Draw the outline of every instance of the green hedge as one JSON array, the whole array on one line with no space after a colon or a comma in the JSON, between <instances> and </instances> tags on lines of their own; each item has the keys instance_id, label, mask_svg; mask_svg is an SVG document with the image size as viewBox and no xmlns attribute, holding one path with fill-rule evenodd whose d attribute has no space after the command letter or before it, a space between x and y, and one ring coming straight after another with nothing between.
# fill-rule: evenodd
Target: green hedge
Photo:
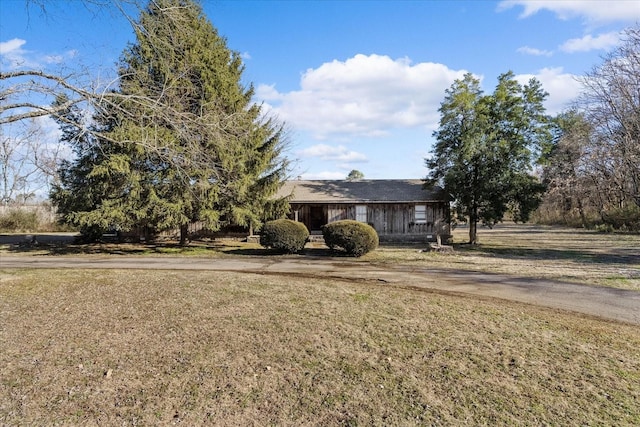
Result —
<instances>
[{"instance_id":1,"label":"green hedge","mask_svg":"<svg viewBox=\"0 0 640 427\"><path fill-rule=\"evenodd\" d=\"M359 257L377 248L379 243L379 239L376 230L368 224L352 220L343 220L330 223L323 227L323 235L326 245L333 250L339 248L345 251L348 255Z\"/></svg>"},{"instance_id":2,"label":"green hedge","mask_svg":"<svg viewBox=\"0 0 640 427\"><path fill-rule=\"evenodd\" d=\"M289 253L295 253L301 251L308 240L309 232L305 225L302 223L286 219L282 219L267 222L263 225L260 237L260 244L266 248L270 248Z\"/></svg>"}]
</instances>

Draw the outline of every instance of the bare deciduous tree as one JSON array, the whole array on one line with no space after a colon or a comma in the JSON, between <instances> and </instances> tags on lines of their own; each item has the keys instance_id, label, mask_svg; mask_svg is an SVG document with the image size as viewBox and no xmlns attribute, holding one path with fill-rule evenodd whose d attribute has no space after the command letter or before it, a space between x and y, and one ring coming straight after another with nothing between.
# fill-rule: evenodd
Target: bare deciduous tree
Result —
<instances>
[{"instance_id":1,"label":"bare deciduous tree","mask_svg":"<svg viewBox=\"0 0 640 427\"><path fill-rule=\"evenodd\" d=\"M602 63L581 79L584 89L579 104L594 132L590 142L588 157L592 172L600 183L606 183L607 187L604 192L608 195L610 203L621 205L629 201L640 207L640 26L625 31L622 45L605 57Z\"/></svg>"},{"instance_id":2,"label":"bare deciduous tree","mask_svg":"<svg viewBox=\"0 0 640 427\"><path fill-rule=\"evenodd\" d=\"M24 122L41 117L50 117L78 128L81 133L90 133L97 137L116 143L135 143L166 153L169 161L176 161L175 153L168 153L166 147L158 149L159 140L157 134L150 133L135 141L119 140L100 132L96 127L87 126L87 122L70 122L65 112L74 107L89 115L96 114L105 108L136 120L140 120L139 111L153 112L148 119L172 123L176 129L192 129L195 123L202 127L203 121L195 114L186 114L164 99L163 94L167 92L173 82L164 82L165 87L160 87L155 96L123 94L117 90L124 75L119 75L114 71L114 79L107 81L100 81L86 68L53 71L42 68L24 67L17 63L14 69L0 70L0 125L5 129L7 125ZM134 18L144 9L145 0L84 0L80 3L85 7L94 10L108 10L131 23L135 31L146 32ZM55 3L49 0L25 0L26 7L39 9L45 13ZM234 121L232 116L207 124L224 135L227 126ZM168 41L159 39L153 41L160 50ZM24 140L29 134L13 135ZM65 99L65 103L55 103L60 99ZM181 31L190 31L187 27Z\"/></svg>"},{"instance_id":3,"label":"bare deciduous tree","mask_svg":"<svg viewBox=\"0 0 640 427\"><path fill-rule=\"evenodd\" d=\"M554 119L555 133L553 144L549 153L544 158L543 181L547 187L544 203L541 208L545 213L547 217L561 217L564 224L573 225L580 224L586 227L588 223L587 212L591 206L590 195L594 190L593 183L589 176L585 165L587 145L591 134L591 128L581 113L571 110L561 114Z\"/></svg>"},{"instance_id":4,"label":"bare deciduous tree","mask_svg":"<svg viewBox=\"0 0 640 427\"><path fill-rule=\"evenodd\" d=\"M4 204L19 204L27 201L37 195L43 196L49 193L51 184L55 181L57 165L63 147L48 137L41 121L37 117L11 124L14 129L8 129L7 125L0 127L0 202Z\"/></svg>"},{"instance_id":5,"label":"bare deciduous tree","mask_svg":"<svg viewBox=\"0 0 640 427\"><path fill-rule=\"evenodd\" d=\"M570 217L577 208L583 226L599 223L615 227L640 228L640 26L626 29L620 46L604 57L602 62L580 79L584 89L573 110L555 119L559 132L545 168L545 178L549 187L543 207L563 217Z\"/></svg>"}]
</instances>

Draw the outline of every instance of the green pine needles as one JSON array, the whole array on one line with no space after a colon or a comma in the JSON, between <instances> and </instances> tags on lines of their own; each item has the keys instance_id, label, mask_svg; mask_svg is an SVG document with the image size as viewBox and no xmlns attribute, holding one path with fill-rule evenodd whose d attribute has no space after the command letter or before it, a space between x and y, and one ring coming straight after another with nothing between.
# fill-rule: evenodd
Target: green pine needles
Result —
<instances>
[{"instance_id":1,"label":"green pine needles","mask_svg":"<svg viewBox=\"0 0 640 427\"><path fill-rule=\"evenodd\" d=\"M540 203L544 188L538 178L532 175L532 167L537 160L537 154L546 149L551 139L549 120L543 104L547 94L536 79L532 79L524 86L517 82L513 73L509 72L500 76L493 94L485 96L480 87L480 81L469 73L455 82L446 92L446 96L439 109L441 116L438 130L433 133L436 141L431 158L426 159L426 165L430 170L428 181L442 186L452 197L453 205L458 218L469 219L469 243L477 243L477 222L491 226L502 220L506 213L510 212L516 221L526 221Z\"/></svg>"},{"instance_id":2,"label":"green pine needles","mask_svg":"<svg viewBox=\"0 0 640 427\"><path fill-rule=\"evenodd\" d=\"M119 87L96 105L92 126L97 131L86 135L79 128L67 127L63 139L72 145L77 159L62 165L60 183L52 191L51 198L57 206L64 222L80 227L84 232L96 234L111 227L120 230L144 229L150 235L164 230L181 229L181 243L187 242L189 225L199 221L206 229L217 230L227 225L257 227L267 220L281 216L288 208L286 200L272 200L285 177L288 162L283 156L286 140L282 124L266 116L259 105L252 103L253 85L245 86L241 80L244 68L240 54L229 49L226 42L206 18L198 4L190 0L156 0L151 2L134 25L136 40L123 51L119 67ZM80 114L71 110L67 114Z\"/></svg>"}]
</instances>

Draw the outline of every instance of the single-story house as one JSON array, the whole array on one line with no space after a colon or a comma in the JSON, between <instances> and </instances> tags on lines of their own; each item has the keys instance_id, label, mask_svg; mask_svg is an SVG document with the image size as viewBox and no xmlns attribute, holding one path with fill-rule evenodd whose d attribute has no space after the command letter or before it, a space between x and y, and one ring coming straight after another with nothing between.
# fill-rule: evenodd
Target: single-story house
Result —
<instances>
[{"instance_id":1,"label":"single-story house","mask_svg":"<svg viewBox=\"0 0 640 427\"><path fill-rule=\"evenodd\" d=\"M322 226L333 221L348 219L366 222L376 230L381 241L435 241L439 235L444 241L450 237L450 213L449 198L440 187L425 188L424 181L418 179L390 180L292 180L285 183L278 193L278 197L288 196L291 208L289 218L304 223L312 234L320 234Z\"/></svg>"}]
</instances>

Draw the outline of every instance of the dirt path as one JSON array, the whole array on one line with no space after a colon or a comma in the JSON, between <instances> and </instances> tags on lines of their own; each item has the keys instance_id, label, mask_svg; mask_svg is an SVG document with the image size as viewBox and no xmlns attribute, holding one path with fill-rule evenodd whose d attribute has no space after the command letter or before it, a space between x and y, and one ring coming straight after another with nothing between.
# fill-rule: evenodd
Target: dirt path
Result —
<instances>
[{"instance_id":1,"label":"dirt path","mask_svg":"<svg viewBox=\"0 0 640 427\"><path fill-rule=\"evenodd\" d=\"M486 273L429 269L401 265L380 267L369 264L332 259L309 257L275 257L209 258L183 257L137 257L115 256L79 257L18 256L2 254L0 258L0 268L75 268L98 269L153 269L231 271L258 274L281 274L366 281L395 286L503 299L581 313L607 319L640 325L640 292L612 288L588 286L556 281L533 279Z\"/></svg>"}]
</instances>

